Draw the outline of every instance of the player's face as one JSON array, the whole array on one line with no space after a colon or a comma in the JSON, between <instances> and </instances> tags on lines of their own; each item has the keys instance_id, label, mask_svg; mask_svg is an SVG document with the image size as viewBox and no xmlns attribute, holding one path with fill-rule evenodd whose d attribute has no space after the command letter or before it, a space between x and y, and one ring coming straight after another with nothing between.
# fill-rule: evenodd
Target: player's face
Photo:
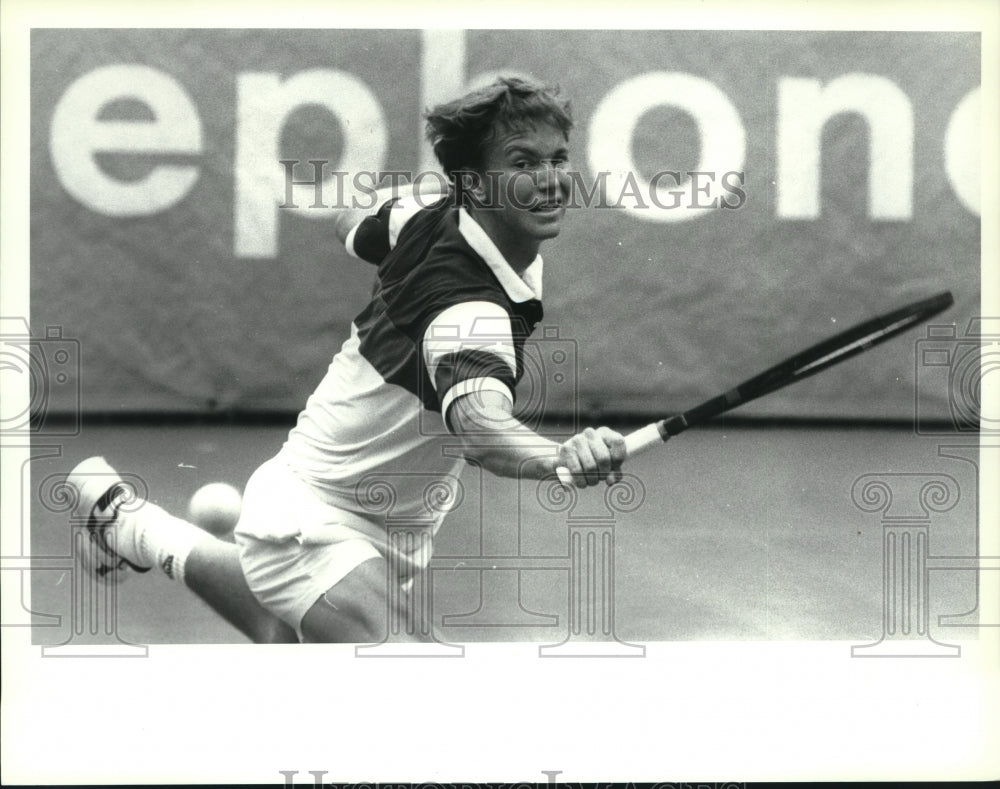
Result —
<instances>
[{"instance_id":1,"label":"player's face","mask_svg":"<svg viewBox=\"0 0 1000 789\"><path fill-rule=\"evenodd\" d=\"M529 264L537 253L540 243L559 234L565 213L571 181L567 171L568 161L567 142L563 132L547 123L514 130L506 129L500 131L486 149L483 163L484 185L487 194L486 207L476 211L476 218L511 264L516 267Z\"/></svg>"}]
</instances>

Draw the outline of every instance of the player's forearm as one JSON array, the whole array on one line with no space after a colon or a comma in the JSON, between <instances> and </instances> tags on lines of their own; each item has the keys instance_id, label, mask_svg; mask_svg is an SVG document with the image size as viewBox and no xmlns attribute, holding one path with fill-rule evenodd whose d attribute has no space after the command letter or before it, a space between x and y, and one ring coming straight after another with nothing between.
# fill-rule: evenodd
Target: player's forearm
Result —
<instances>
[{"instance_id":1,"label":"player's forearm","mask_svg":"<svg viewBox=\"0 0 1000 789\"><path fill-rule=\"evenodd\" d=\"M537 434L501 408L482 407L473 412L466 408L455 408L450 418L456 433L464 440L466 457L481 465L492 473L502 477L541 479L554 473L558 458L558 444Z\"/></svg>"}]
</instances>

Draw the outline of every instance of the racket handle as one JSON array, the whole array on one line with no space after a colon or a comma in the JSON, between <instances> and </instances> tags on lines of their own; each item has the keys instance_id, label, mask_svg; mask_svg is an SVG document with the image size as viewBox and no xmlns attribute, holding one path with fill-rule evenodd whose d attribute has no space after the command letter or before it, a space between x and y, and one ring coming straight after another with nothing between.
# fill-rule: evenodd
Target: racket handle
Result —
<instances>
[{"instance_id":1,"label":"racket handle","mask_svg":"<svg viewBox=\"0 0 1000 789\"><path fill-rule=\"evenodd\" d=\"M664 435L661 431L658 423L652 423L625 436L624 441L627 454L627 457L632 457L653 447L664 443L669 437L669 435Z\"/></svg>"},{"instance_id":2,"label":"racket handle","mask_svg":"<svg viewBox=\"0 0 1000 789\"><path fill-rule=\"evenodd\" d=\"M626 451L626 457L632 457L666 441L670 437L661 433L658 423L652 423L625 436L624 440ZM567 468L561 466L556 469L556 473L561 483L568 487L573 487L572 475Z\"/></svg>"}]
</instances>

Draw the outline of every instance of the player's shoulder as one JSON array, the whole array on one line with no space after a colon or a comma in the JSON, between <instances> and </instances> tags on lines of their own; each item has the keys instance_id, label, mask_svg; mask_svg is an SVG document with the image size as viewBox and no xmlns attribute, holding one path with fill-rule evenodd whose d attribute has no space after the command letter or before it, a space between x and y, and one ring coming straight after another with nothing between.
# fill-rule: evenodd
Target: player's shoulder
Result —
<instances>
[{"instance_id":1,"label":"player's shoulder","mask_svg":"<svg viewBox=\"0 0 1000 789\"><path fill-rule=\"evenodd\" d=\"M447 197L431 205L426 205L407 215L403 206L401 215L407 221L393 239L391 259L387 259L387 272L391 277L393 269L400 276L476 278L484 278L484 267L480 258L468 243L461 232L459 219L460 209Z\"/></svg>"},{"instance_id":2,"label":"player's shoulder","mask_svg":"<svg viewBox=\"0 0 1000 789\"><path fill-rule=\"evenodd\" d=\"M426 235L449 207L449 195L440 193L426 194L414 193L405 195L397 195L387 199L360 219L347 234L344 241L348 254L376 265L381 265L398 246L401 235L418 233Z\"/></svg>"},{"instance_id":3,"label":"player's shoulder","mask_svg":"<svg viewBox=\"0 0 1000 789\"><path fill-rule=\"evenodd\" d=\"M391 247L395 247L407 237L416 233L433 231L441 226L450 214L457 210L450 194L430 195L412 194L393 199L388 217L389 223L389 238Z\"/></svg>"},{"instance_id":4,"label":"player's shoulder","mask_svg":"<svg viewBox=\"0 0 1000 789\"><path fill-rule=\"evenodd\" d=\"M479 255L460 230L457 208L447 212L437 225L433 243L429 245L418 269L419 276L426 280L443 280L455 287L469 288L495 294L506 303L505 292L485 260Z\"/></svg>"},{"instance_id":5,"label":"player's shoulder","mask_svg":"<svg viewBox=\"0 0 1000 789\"><path fill-rule=\"evenodd\" d=\"M379 271L383 297L391 303L393 314L413 313L425 316L465 302L492 302L508 312L512 312L509 298L482 258L473 250L459 231L456 210L448 207L435 216L422 215L414 220L417 224L401 237L397 246Z\"/></svg>"}]
</instances>

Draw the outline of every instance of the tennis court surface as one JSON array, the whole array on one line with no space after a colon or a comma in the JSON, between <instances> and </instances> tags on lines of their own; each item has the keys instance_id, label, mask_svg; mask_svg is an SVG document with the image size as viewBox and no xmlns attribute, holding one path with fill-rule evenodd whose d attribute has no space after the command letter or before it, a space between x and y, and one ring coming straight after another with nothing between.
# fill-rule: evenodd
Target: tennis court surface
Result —
<instances>
[{"instance_id":1,"label":"tennis court surface","mask_svg":"<svg viewBox=\"0 0 1000 789\"><path fill-rule=\"evenodd\" d=\"M436 636L445 642L526 641L553 644L574 638L643 643L683 640L846 640L866 645L883 637L883 608L926 594L928 610L889 613L898 627L926 616L929 632L909 632L907 637L949 643L975 636L978 574L969 568L935 569L933 557L974 555L976 547L977 451L967 443L957 450L901 427L721 423L686 433L627 464L628 477L615 488L589 488L569 497L544 484L500 479L469 466L462 476L462 498L435 538L429 597ZM246 639L188 591L159 573L132 575L118 587L113 633L91 633L109 626L85 609L92 591L75 592L71 555L71 528L51 488L78 460L97 453L148 485L150 499L183 518L191 495L206 482L225 481L241 488L253 469L281 446L288 425L179 424L102 426L84 427L79 436L63 443L62 455L36 458L30 465L32 491L31 546L39 570L32 574L31 593L35 643L246 643ZM887 523L906 514L923 536L930 560L926 586L884 595ZM923 484L930 484L939 505L927 506ZM879 498L882 484L895 497L890 506Z\"/></svg>"}]
</instances>

